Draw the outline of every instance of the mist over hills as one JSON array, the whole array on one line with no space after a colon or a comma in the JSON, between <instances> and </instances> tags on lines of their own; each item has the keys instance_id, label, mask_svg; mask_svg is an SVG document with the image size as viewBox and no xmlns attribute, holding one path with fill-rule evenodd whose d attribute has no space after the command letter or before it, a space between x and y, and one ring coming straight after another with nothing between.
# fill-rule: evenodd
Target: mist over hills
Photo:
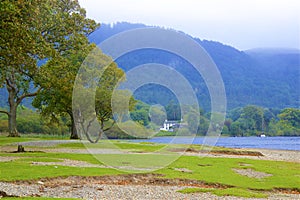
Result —
<instances>
[{"instance_id":1,"label":"mist over hills","mask_svg":"<svg viewBox=\"0 0 300 200\"><path fill-rule=\"evenodd\" d=\"M229 109L240 107L250 104L271 108L300 107L300 50L296 49L272 49L258 48L245 51L241 51L230 46L214 41L202 40L198 38L194 38L209 54L217 66L220 72L224 82L227 98L227 105ZM189 80L199 100L200 106L206 110L210 110L210 97L206 85L201 76L187 61L169 52L153 49L146 49L138 51L132 52L121 57L116 61L123 70L127 71L139 65L149 63L158 63L167 65L175 69ZM172 100L176 101L175 95L166 88L156 85L150 84L142 87L136 91L134 95L138 99L151 104L158 104L166 105ZM91 34L89 36L90 41L98 44L111 36L120 32L137 28L143 28L148 26L141 24L132 24L124 22L113 24L101 24L101 27ZM0 106L7 106L7 93L5 87L0 90ZM30 106L32 100L26 100L22 105Z\"/></svg>"},{"instance_id":2,"label":"mist over hills","mask_svg":"<svg viewBox=\"0 0 300 200\"><path fill-rule=\"evenodd\" d=\"M284 49L280 48L276 49L262 48L253 49L245 51L241 51L230 46L214 41L202 40L198 38L194 38L209 54L216 64L222 76L226 91L228 108L241 107L250 104L272 108L277 108L294 107L299 108L300 104L300 50L296 49ZM196 92L201 106L207 110L210 106L210 100L207 88L201 76L195 71L191 65L184 60L173 54L152 49L149 49L131 53L117 60L118 65L126 71L138 65L152 62L155 63L165 64L174 68L188 79ZM156 85L146 85L135 92L135 97L148 103L154 104L159 103L164 104L174 97L167 89ZM99 43L113 35L130 29L148 27L142 24L132 24L124 22L111 25L102 23L101 27L89 36L91 42Z\"/></svg>"}]
</instances>

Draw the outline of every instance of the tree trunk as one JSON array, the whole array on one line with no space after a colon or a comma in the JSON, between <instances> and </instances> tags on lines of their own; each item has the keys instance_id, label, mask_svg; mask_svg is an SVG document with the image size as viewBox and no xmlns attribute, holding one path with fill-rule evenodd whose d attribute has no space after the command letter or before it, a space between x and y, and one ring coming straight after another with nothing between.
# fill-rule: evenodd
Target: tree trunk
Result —
<instances>
[{"instance_id":1,"label":"tree trunk","mask_svg":"<svg viewBox=\"0 0 300 200\"><path fill-rule=\"evenodd\" d=\"M6 80L6 86L9 96L8 94L9 111L5 112L8 116L9 130L9 137L20 137L20 136L17 130L17 108L20 104L24 98L36 96L40 90L40 87L36 92L30 93L24 92L19 97L18 94L21 91L18 87L17 80L15 76L15 71L16 70L12 69L10 76L6 77L5 82Z\"/></svg>"},{"instance_id":2,"label":"tree trunk","mask_svg":"<svg viewBox=\"0 0 300 200\"><path fill-rule=\"evenodd\" d=\"M9 137L20 137L20 136L17 130L17 119L16 121L17 113L17 105L10 105L10 109L8 117L9 123Z\"/></svg>"},{"instance_id":3,"label":"tree trunk","mask_svg":"<svg viewBox=\"0 0 300 200\"><path fill-rule=\"evenodd\" d=\"M70 139L80 139L80 138L78 134L74 120L74 119L73 115L69 113L71 120L71 134Z\"/></svg>"},{"instance_id":4,"label":"tree trunk","mask_svg":"<svg viewBox=\"0 0 300 200\"><path fill-rule=\"evenodd\" d=\"M17 93L15 88L13 87L9 87L8 85L7 89L9 94L8 100L10 109L8 113L9 132L9 137L20 137L20 136L17 130L17 110L18 104L15 100L16 93Z\"/></svg>"}]
</instances>

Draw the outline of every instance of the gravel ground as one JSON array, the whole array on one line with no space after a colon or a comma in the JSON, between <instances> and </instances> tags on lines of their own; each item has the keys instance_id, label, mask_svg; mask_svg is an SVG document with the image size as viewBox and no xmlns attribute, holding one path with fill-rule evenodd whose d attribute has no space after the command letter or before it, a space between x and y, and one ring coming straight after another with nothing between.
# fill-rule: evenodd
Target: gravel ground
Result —
<instances>
[{"instance_id":1,"label":"gravel ground","mask_svg":"<svg viewBox=\"0 0 300 200\"><path fill-rule=\"evenodd\" d=\"M207 193L182 194L176 191L187 187L173 186L164 186L142 185L126 185L92 184L64 186L54 187L45 187L40 184L20 184L8 183L0 182L0 186L1 190L6 192L8 195L25 196L36 196L51 197L72 198L76 198L92 200L97 199L123 200L136 199L144 200L157 199L163 200L176 199L187 199L196 200L203 199L226 200L242 200L248 198L228 197L220 197ZM300 195L284 194L270 194L269 199L279 200L290 199L300 199ZM250 198L254 200L256 198Z\"/></svg>"}]
</instances>

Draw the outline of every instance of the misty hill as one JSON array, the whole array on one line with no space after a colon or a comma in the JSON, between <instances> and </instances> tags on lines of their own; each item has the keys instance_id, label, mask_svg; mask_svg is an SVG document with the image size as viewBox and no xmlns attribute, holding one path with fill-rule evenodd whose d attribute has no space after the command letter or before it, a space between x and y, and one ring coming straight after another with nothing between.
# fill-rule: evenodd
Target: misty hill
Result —
<instances>
[{"instance_id":1,"label":"misty hill","mask_svg":"<svg viewBox=\"0 0 300 200\"><path fill-rule=\"evenodd\" d=\"M210 55L218 67L224 82L226 90L228 109L240 107L250 104L271 108L300 107L300 51L296 49L255 49L244 51L240 51L231 46L225 45L219 42L203 40L194 38ZM129 53L117 60L118 65L126 71L138 65L148 63L158 63L167 65L174 68L188 79L196 92L200 105L207 111L210 106L210 100L208 91L202 78L190 64L178 56L168 52L152 49L147 49ZM176 101L174 94L166 88L155 85L146 85L135 92L135 97L147 103L155 104L159 103L166 106L172 99ZM89 36L90 41L97 44L117 33L136 28L142 28L147 26L141 24L119 23L113 25L107 24L101 24L101 27ZM6 106L7 102L7 94L4 88L0 90L0 106ZM23 103L26 107L30 105L30 100Z\"/></svg>"},{"instance_id":2,"label":"misty hill","mask_svg":"<svg viewBox=\"0 0 300 200\"><path fill-rule=\"evenodd\" d=\"M240 51L231 46L225 45L219 42L203 40L194 38L210 55L218 67L223 79L225 86L229 108L233 108L253 104L260 106L273 108L296 107L300 107L300 51L296 49L254 49L246 51ZM170 53L152 49L149 49L131 53L115 61L126 71L138 65L152 62L166 64L173 67L185 76L191 83L197 94L201 106L208 110L210 104L209 95L206 87L200 75L198 75L191 65L177 56ZM137 98L148 103L160 103L164 104L175 96L165 88L153 85L147 85L135 92ZM141 24L132 24L123 22L112 25L102 24L101 27L89 36L91 42L99 43L109 37L120 32L136 28L147 27Z\"/></svg>"}]
</instances>

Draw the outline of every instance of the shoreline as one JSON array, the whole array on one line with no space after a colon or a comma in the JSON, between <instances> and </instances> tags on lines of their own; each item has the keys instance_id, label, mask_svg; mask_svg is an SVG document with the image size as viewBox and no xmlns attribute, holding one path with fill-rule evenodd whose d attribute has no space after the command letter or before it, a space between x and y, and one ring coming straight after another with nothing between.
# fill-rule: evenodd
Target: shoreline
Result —
<instances>
[{"instance_id":1,"label":"shoreline","mask_svg":"<svg viewBox=\"0 0 300 200\"><path fill-rule=\"evenodd\" d=\"M212 157L229 158L243 158L259 160L281 161L297 163L300 163L300 151L288 150L261 149L257 148L228 148L230 152L207 151L191 151L187 150L182 149L174 152L186 156ZM119 152L112 149L96 149L91 153L91 151L85 148L74 149L68 148L47 148L43 148L43 152L56 153L61 153L82 154L114 154ZM4 147L6 148L1 147L0 153L11 152L15 150L15 147ZM124 150L123 154L147 154L150 152L138 152L140 153L132 152L125 152ZM37 147L29 147L25 150L33 151L41 149ZM234 150L231 153L230 150L230 149ZM17 156L12 154L11 156ZM263 154L261 155L255 155L258 154Z\"/></svg>"},{"instance_id":2,"label":"shoreline","mask_svg":"<svg viewBox=\"0 0 300 200\"><path fill-rule=\"evenodd\" d=\"M195 153L185 152L183 155L206 157L215 157L234 158L243 158L259 160L281 161L297 163L300 163L300 151L286 150L279 150L267 149L247 148L230 148L239 151L248 151L259 152L263 154L263 156L259 156L239 155L219 154L217 153Z\"/></svg>"},{"instance_id":3,"label":"shoreline","mask_svg":"<svg viewBox=\"0 0 300 200\"><path fill-rule=\"evenodd\" d=\"M126 140L132 142L152 142L154 143L169 144L172 140L173 144L201 145L206 145L204 140L214 139L213 146L237 149L239 148L256 149L280 150L299 151L300 153L300 136L270 136L264 137L250 136L240 137L222 136L218 137L208 136L160 136L158 137L154 137L150 139L142 139Z\"/></svg>"},{"instance_id":4,"label":"shoreline","mask_svg":"<svg viewBox=\"0 0 300 200\"><path fill-rule=\"evenodd\" d=\"M150 175L149 180L145 179L139 175L130 175L127 178L126 175L112 176L108 176L107 180L102 180L102 177L95 178L87 177L88 178L71 176L60 178L44 178L32 181L24 181L0 182L0 188L8 195L25 196L30 197L34 196L51 197L56 197L94 199L153 199L153 197L161 199L195 199L238 200L244 200L249 198L230 196L217 196L208 192L202 193L183 194L178 192L178 190L193 187L194 181L189 185L170 184L170 182L166 182L166 185L162 184L156 184L155 180L161 180ZM232 155L224 153L205 152L181 151L176 152L183 155L188 156L231 158L242 158L264 160L292 162L297 166L300 164L300 151L286 150L279 150L252 148L228 148L238 152L260 152L264 156L244 155ZM286 191L281 191L274 190L263 192L270 196L264 199L300 199L300 194ZM44 145L43 151L48 152L52 152L71 153L75 154L80 153L91 153L85 148L76 149L68 148L52 148L51 145L54 145L53 141L45 147ZM73 161L67 159L59 163L54 163L56 167L61 164L62 166L83 167L97 167L93 165L88 166L86 162ZM33 142L25 144L26 149L30 150L39 149L41 146L32 147ZM15 150L15 146L0 147L2 153L8 150ZM8 162L10 158L0 157L0 161ZM109 149L103 149L103 153L109 153ZM32 162L32 164L38 165L40 162ZM253 175L256 171L247 171ZM141 155L148 152L140 152ZM250 198L253 199L261 199L263 198ZM18 156L13 153L12 156ZM144 184L148 180L148 184ZM53 164L48 162L48 165ZM44 143L38 143L41 145Z\"/></svg>"}]
</instances>

